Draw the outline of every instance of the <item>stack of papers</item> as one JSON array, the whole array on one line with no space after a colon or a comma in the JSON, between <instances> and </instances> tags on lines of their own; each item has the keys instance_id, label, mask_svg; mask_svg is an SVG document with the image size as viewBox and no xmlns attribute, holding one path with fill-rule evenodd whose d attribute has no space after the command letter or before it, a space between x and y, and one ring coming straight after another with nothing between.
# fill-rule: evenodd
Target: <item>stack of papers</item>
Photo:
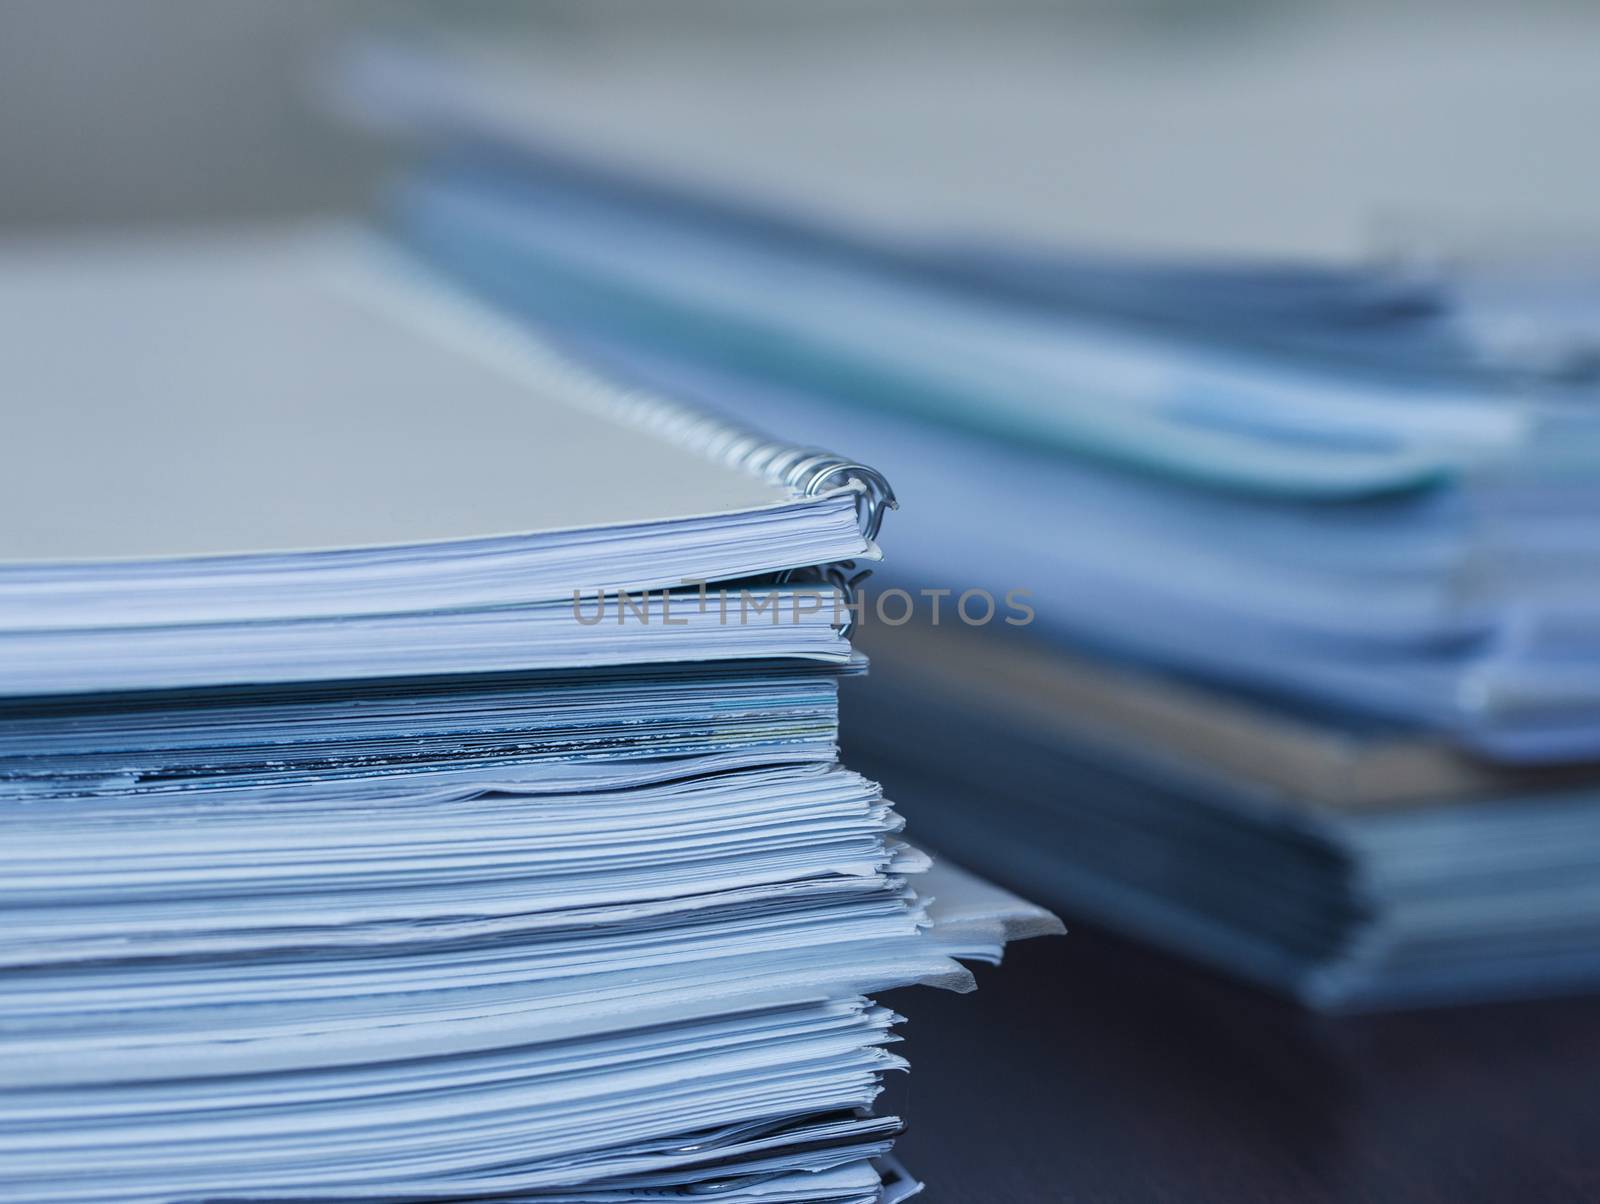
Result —
<instances>
[{"instance_id":1,"label":"stack of papers","mask_svg":"<svg viewBox=\"0 0 1600 1204\"><path fill-rule=\"evenodd\" d=\"M893 773L919 833L1032 894L1323 1009L1346 1011L1591 990L1600 982L1600 903L1594 888L1600 851L1600 800L1593 766L1512 766L1483 762L1434 735L1240 696L1150 670L950 629L878 628L868 634L875 674L844 708L853 762L870 772ZM911 739L921 739L915 764L902 751Z\"/></svg>"},{"instance_id":2,"label":"stack of papers","mask_svg":"<svg viewBox=\"0 0 1600 1204\"><path fill-rule=\"evenodd\" d=\"M921 584L1003 593L1019 585L1052 600L1040 621L1062 633L1232 683L1314 698L1450 731L1497 757L1534 759L1600 756L1600 690L1586 663L1600 659L1600 615L1590 600L1600 576L1600 545L1589 522L1600 434L1585 388L1561 376L1534 382L1495 360L1448 374L1369 365L1347 372L1245 349L1222 337L1194 340L1004 290L962 286L902 251L876 257L727 219L718 209L686 211L683 197L622 188L582 172L476 160L422 175L397 199L397 227L409 242L504 304L557 325L572 346L620 371L762 421L783 413L810 439L850 423L871 457L893 466L897 487L929 500L896 575ZM963 532L963 555L948 555L952 533ZM1039 539L1039 530L1073 532L1073 538Z\"/></svg>"},{"instance_id":3,"label":"stack of papers","mask_svg":"<svg viewBox=\"0 0 1600 1204\"><path fill-rule=\"evenodd\" d=\"M42 1201L498 1199L603 1204L692 1196L740 1204L898 1201L919 1186L887 1157L898 1119L872 1114L898 1018L868 994L913 983L970 987L961 959L995 962L1007 939L1060 929L1051 915L915 851L879 786L835 764L839 680L865 667L847 641L831 564L872 559L888 485L872 471L827 453L773 441L580 369L349 230L0 250L0 309L12 389L0 499L15 521L0 533L0 968L0 1196Z\"/></svg>"},{"instance_id":4,"label":"stack of papers","mask_svg":"<svg viewBox=\"0 0 1600 1204\"><path fill-rule=\"evenodd\" d=\"M914 502L883 583L922 593L912 628L900 603L861 639L893 660L861 704L884 717L851 736L873 767L913 782L932 838L1047 898L1325 1006L1359 1008L1600 986L1600 547L1600 423L1595 407L1600 291L1584 274L1492 261L1454 272L1399 262L1351 267L1154 262L905 239L838 228L680 177L651 179L556 152L512 77L483 79L393 57L368 61L354 91L370 111L433 135L434 155L395 193L391 226L398 239L509 313L551 325L564 345L624 378L828 444L844 434ZM954 604L965 593L1028 598L1028 619L970 623Z\"/></svg>"}]
</instances>

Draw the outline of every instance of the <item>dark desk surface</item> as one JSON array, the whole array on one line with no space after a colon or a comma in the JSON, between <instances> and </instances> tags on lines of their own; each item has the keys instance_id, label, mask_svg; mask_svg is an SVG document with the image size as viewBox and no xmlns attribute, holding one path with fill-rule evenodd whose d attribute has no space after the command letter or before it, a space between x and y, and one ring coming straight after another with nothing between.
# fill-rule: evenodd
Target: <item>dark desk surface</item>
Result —
<instances>
[{"instance_id":1,"label":"dark desk surface","mask_svg":"<svg viewBox=\"0 0 1600 1204\"><path fill-rule=\"evenodd\" d=\"M928 1182L928 1204L1041 1204L1062 1201L1210 1204L1330 1204L1334 1202L1493 1204L1600 1201L1600 998L1333 1020L1310 1017L1291 1006L1116 938L1075 925L1070 936L1016 945L1000 970L980 969L978 993L900 992L889 1001L911 1018L903 1030L914 1071L893 1080L885 1100L911 1123L898 1148L912 1171Z\"/></svg>"}]
</instances>

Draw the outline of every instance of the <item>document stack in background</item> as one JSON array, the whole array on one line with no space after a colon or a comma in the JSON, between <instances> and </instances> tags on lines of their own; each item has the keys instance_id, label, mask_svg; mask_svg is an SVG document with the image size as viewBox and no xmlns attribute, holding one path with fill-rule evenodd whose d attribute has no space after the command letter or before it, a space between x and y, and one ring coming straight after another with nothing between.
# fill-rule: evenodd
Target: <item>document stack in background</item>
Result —
<instances>
[{"instance_id":1,"label":"document stack in background","mask_svg":"<svg viewBox=\"0 0 1600 1204\"><path fill-rule=\"evenodd\" d=\"M1052 916L912 850L877 785L836 765L838 679L859 671L822 566L869 558L888 486L873 470L741 429L583 371L354 233L320 230L227 237L13 247L0 252L0 304L8 377L0 548L0 966L0 1196L18 1201L495 1199L610 1204L681 1196L744 1203L896 1201L918 1187L886 1158L899 1121L871 1113L898 1018L867 994L912 983L968 986L956 957L995 962L1006 938L1058 929Z\"/></svg>"},{"instance_id":2,"label":"document stack in background","mask_svg":"<svg viewBox=\"0 0 1600 1204\"><path fill-rule=\"evenodd\" d=\"M431 135L435 155L395 196L396 237L510 312L553 325L564 344L619 374L752 422L784 420L805 439L856 447L914 501L885 584L945 592L937 630L928 594L904 629L868 621L861 640L891 666L860 699L886 722L855 725L854 747L881 772L915 776L914 818L931 839L1055 902L1328 1007L1368 1007L1600 987L1600 418L1595 415L1600 287L1506 262L1464 271L1139 262L903 241L834 229L758 199L697 190L690 147L677 179L647 179L550 151L529 90L504 75L453 72L430 60L378 56L362 61L350 91L368 112ZM1028 590L1034 619L1025 626L986 602Z\"/></svg>"}]
</instances>

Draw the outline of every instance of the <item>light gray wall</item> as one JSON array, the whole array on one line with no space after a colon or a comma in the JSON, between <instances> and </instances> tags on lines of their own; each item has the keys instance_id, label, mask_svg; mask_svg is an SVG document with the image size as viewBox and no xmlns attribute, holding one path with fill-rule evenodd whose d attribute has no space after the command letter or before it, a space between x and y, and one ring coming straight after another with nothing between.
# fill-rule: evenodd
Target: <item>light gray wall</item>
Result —
<instances>
[{"instance_id":1,"label":"light gray wall","mask_svg":"<svg viewBox=\"0 0 1600 1204\"><path fill-rule=\"evenodd\" d=\"M658 152L877 220L989 229L1066 244L1290 254L1361 254L1395 218L1416 227L1592 233L1600 227L1600 159L1591 152L1600 113L1600 5L1552 0L1289 3L1248 0L0 0L0 225L31 227L203 219L364 207L395 151L331 126L308 99L308 76L321 53L363 31L429 22L489 35L490 44L522 47L535 82L526 97L536 119L586 147Z\"/></svg>"},{"instance_id":2,"label":"light gray wall","mask_svg":"<svg viewBox=\"0 0 1600 1204\"><path fill-rule=\"evenodd\" d=\"M0 222L50 225L217 217L349 206L364 198L380 158L376 147L328 128L305 101L303 75L317 48L369 18L374 5L338 0L0 0Z\"/></svg>"}]
</instances>

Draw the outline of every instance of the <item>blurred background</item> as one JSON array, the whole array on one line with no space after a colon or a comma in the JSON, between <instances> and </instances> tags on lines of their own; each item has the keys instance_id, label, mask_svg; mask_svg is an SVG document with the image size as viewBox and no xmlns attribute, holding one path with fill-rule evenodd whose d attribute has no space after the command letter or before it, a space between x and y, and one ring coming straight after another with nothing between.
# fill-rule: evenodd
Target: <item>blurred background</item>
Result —
<instances>
[{"instance_id":1,"label":"blurred background","mask_svg":"<svg viewBox=\"0 0 1600 1204\"><path fill-rule=\"evenodd\" d=\"M0 1L0 234L10 238L331 218L356 219L604 370L881 468L900 494L858 636L876 667L845 692L845 763L884 780L913 835L1063 912L1069 939L1024 944L975 997L914 1000L904 1152L939 1200L1566 1200L1599 1198L1600 934L1600 314L1599 8L1585 3L927 2L439 3L363 0ZM969 623L949 608L965 591L1029 598L1034 621ZM912 623L879 622L869 600L894 587L918 600Z\"/></svg>"},{"instance_id":2,"label":"blurred background","mask_svg":"<svg viewBox=\"0 0 1600 1204\"><path fill-rule=\"evenodd\" d=\"M1444 223L1451 229L1592 239L1600 171L1581 153L1600 90L1591 65L1599 17L1583 2L1415 4L1146 0L1123 3L824 1L808 4L696 0L662 6L634 0L430 3L419 0L222 0L7 0L0 54L0 152L7 167L0 221L32 226L277 214L363 205L392 153L326 121L306 87L322 56L354 34L442 27L495 42L512 35L539 75L539 108L551 128L586 146L664 156L673 139L697 138L697 165L886 223L1003 231L1059 244L1328 257L1367 253L1412 223Z\"/></svg>"}]
</instances>

